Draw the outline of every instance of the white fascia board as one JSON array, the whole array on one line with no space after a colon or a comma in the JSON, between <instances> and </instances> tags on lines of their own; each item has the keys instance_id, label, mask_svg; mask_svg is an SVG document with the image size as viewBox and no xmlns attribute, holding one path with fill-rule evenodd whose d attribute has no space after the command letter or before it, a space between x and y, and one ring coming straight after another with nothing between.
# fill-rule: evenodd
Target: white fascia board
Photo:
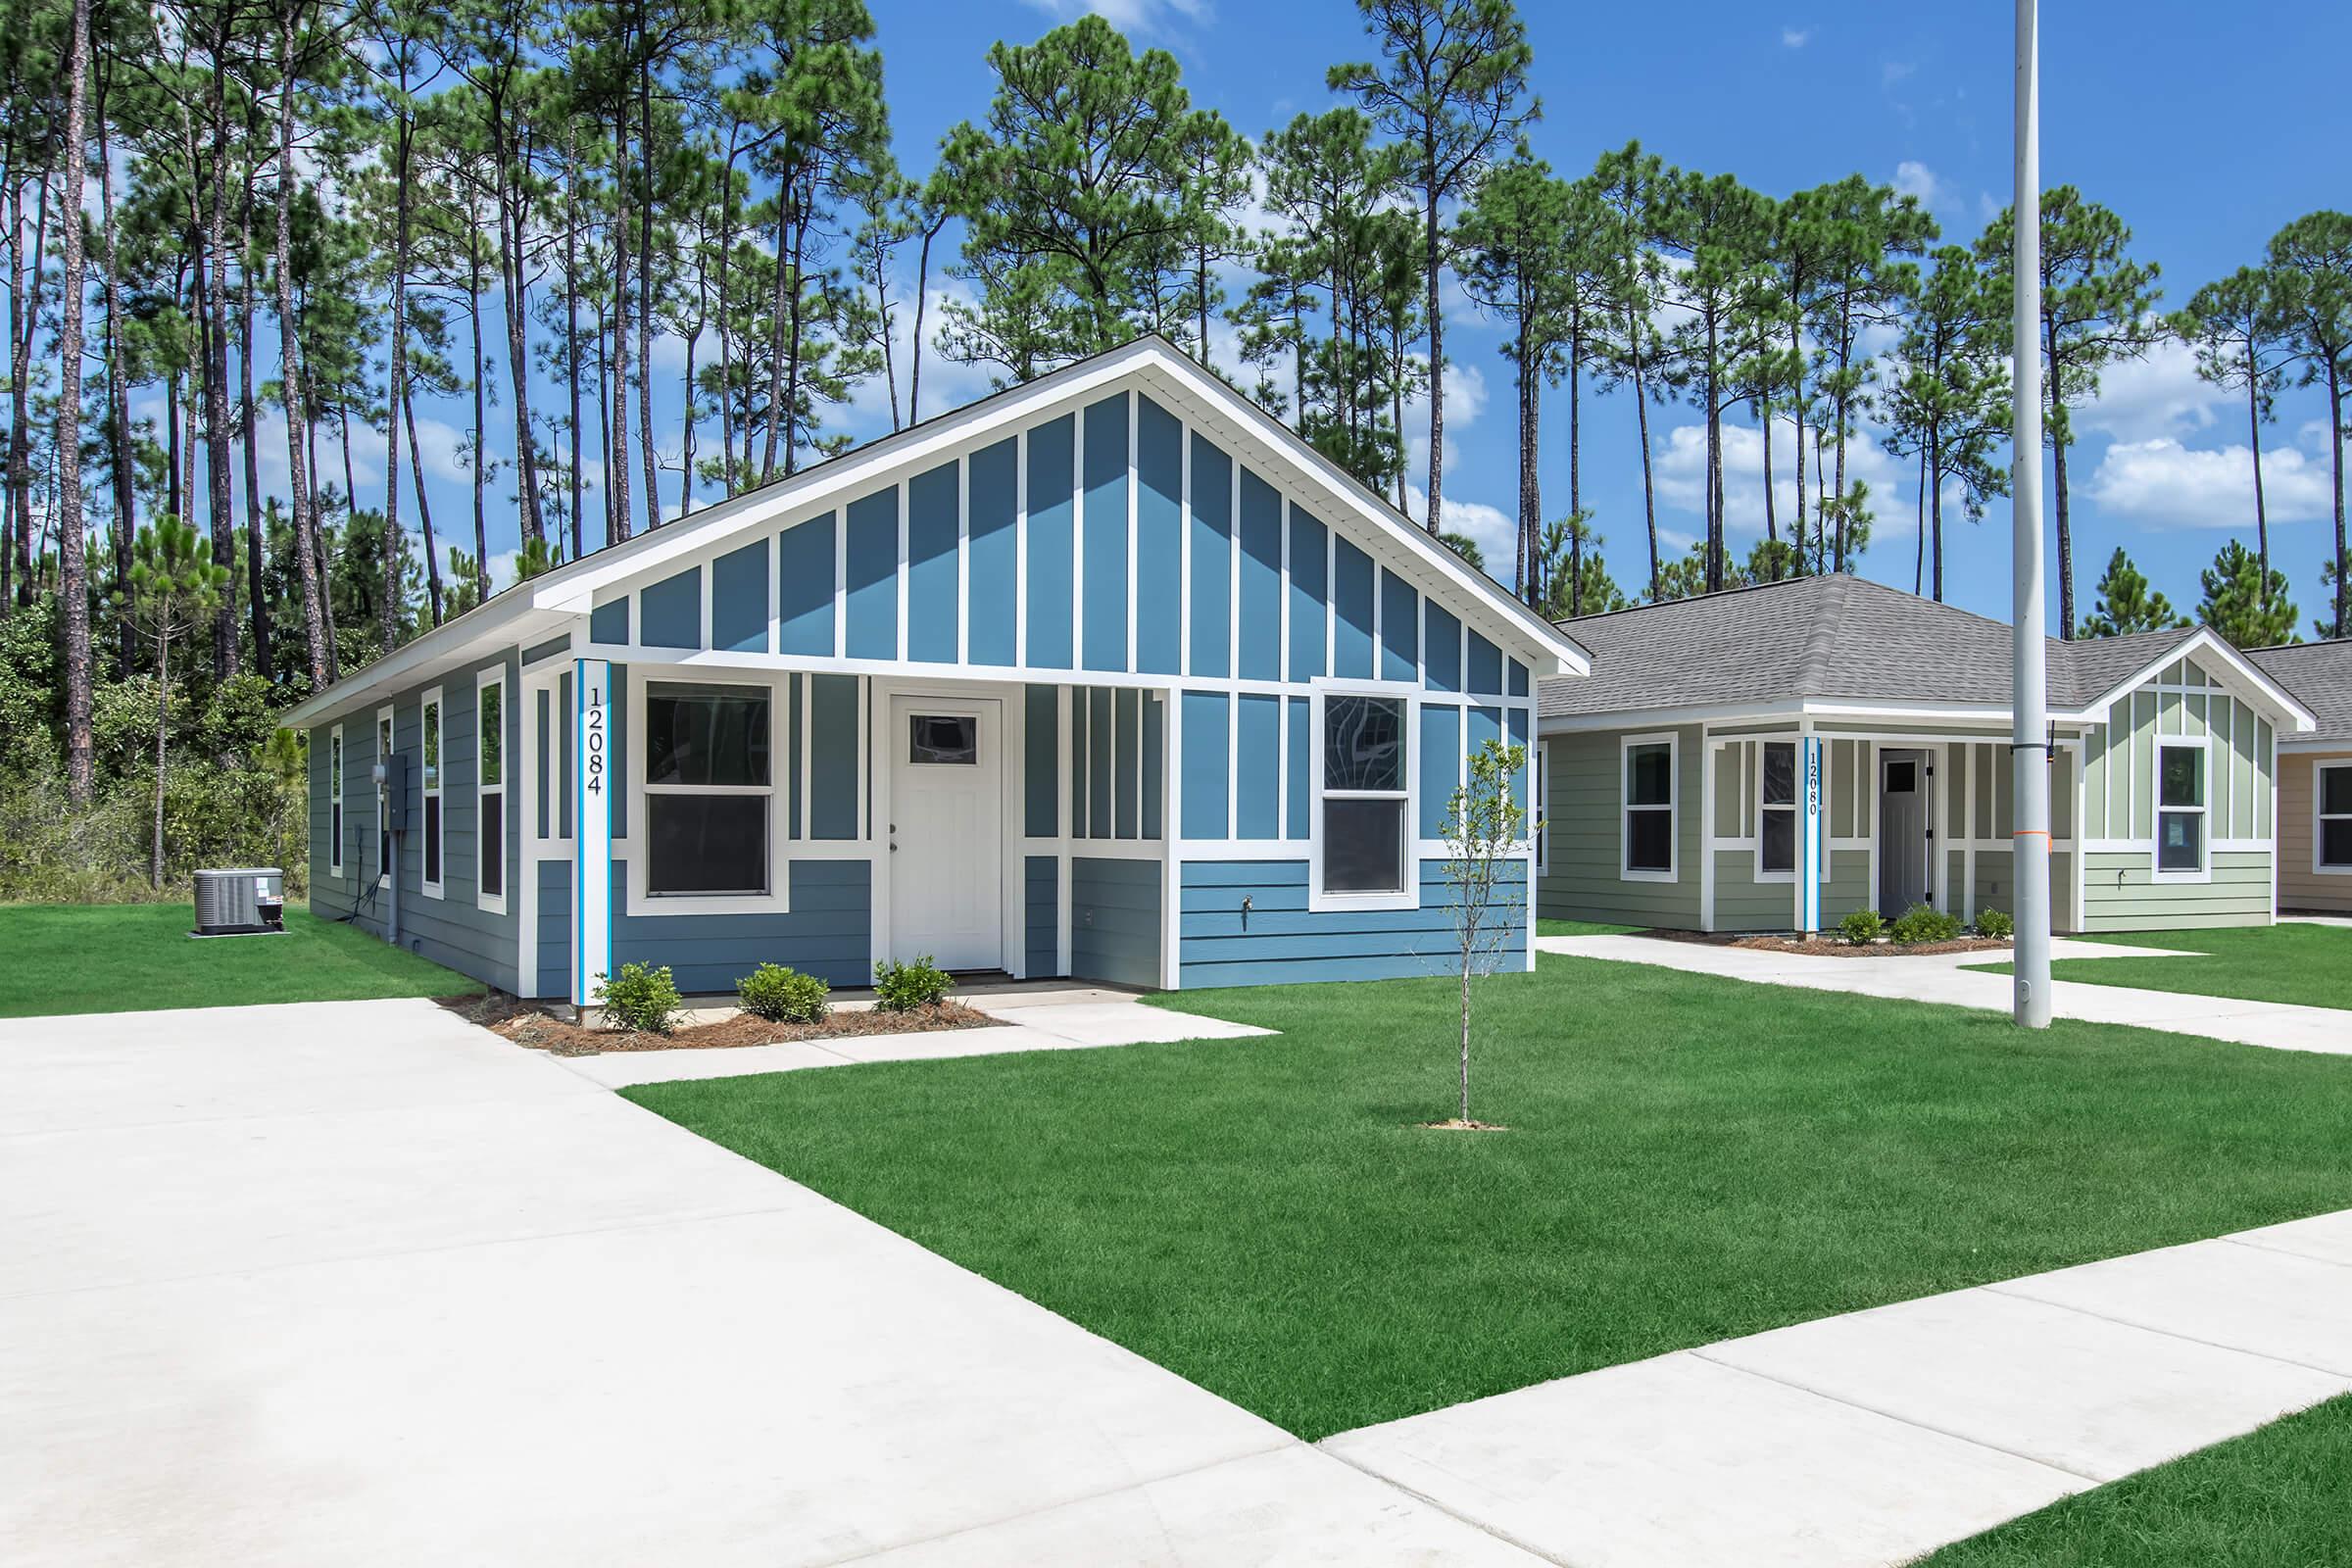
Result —
<instances>
[{"instance_id":1,"label":"white fascia board","mask_svg":"<svg viewBox=\"0 0 2352 1568\"><path fill-rule=\"evenodd\" d=\"M2167 666L2199 652L2214 657L2249 687L2259 706L2268 707L2280 728L2299 733L2317 729L2317 717L2210 627L2199 626L2194 633L2109 689L2083 710L2104 720L2112 705L2158 677Z\"/></svg>"},{"instance_id":2,"label":"white fascia board","mask_svg":"<svg viewBox=\"0 0 2352 1568\"><path fill-rule=\"evenodd\" d=\"M1781 719L1818 718L1897 722L1960 723L1983 727L1989 733L2005 733L2013 718L2008 708L1977 704L1880 703L1860 700L1784 700L1759 703L1619 710L1597 713L1544 716L1538 726L1541 735L1583 733L1663 725L1730 725ZM2096 713L2052 710L2049 721L2062 726L2096 723Z\"/></svg>"},{"instance_id":3,"label":"white fascia board","mask_svg":"<svg viewBox=\"0 0 2352 1568\"><path fill-rule=\"evenodd\" d=\"M2301 735L2291 739L2281 735L2275 740L2275 750L2281 755L2338 755L2352 758L2352 737L2324 738L2313 735Z\"/></svg>"},{"instance_id":4,"label":"white fascia board","mask_svg":"<svg viewBox=\"0 0 2352 1568\"><path fill-rule=\"evenodd\" d=\"M502 592L471 612L430 631L304 700L278 720L286 728L304 728L366 707L378 696L408 689L437 676L479 662L486 649L529 646L568 630L571 616L540 611L533 604L524 584Z\"/></svg>"}]
</instances>

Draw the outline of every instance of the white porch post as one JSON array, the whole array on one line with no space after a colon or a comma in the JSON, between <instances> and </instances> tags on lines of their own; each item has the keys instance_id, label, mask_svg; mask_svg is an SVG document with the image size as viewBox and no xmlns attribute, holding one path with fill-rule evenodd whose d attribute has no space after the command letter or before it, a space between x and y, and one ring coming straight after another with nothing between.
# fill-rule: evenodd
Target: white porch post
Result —
<instances>
[{"instance_id":1,"label":"white porch post","mask_svg":"<svg viewBox=\"0 0 2352 1568\"><path fill-rule=\"evenodd\" d=\"M607 660L575 660L574 690L573 913L572 928L571 1002L580 1008L599 1004L603 992L602 978L612 970L612 828L610 779L611 668Z\"/></svg>"}]
</instances>

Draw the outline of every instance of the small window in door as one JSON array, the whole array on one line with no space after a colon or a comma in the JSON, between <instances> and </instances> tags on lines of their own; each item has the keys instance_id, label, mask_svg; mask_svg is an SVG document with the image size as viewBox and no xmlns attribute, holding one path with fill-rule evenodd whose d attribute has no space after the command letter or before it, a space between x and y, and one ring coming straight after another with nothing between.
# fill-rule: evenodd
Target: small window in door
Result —
<instances>
[{"instance_id":1,"label":"small window in door","mask_svg":"<svg viewBox=\"0 0 2352 1568\"><path fill-rule=\"evenodd\" d=\"M1907 760L1888 761L1886 779L1886 790L1889 793L1902 794L1915 793L1917 789L1917 762Z\"/></svg>"},{"instance_id":2,"label":"small window in door","mask_svg":"<svg viewBox=\"0 0 2352 1568\"><path fill-rule=\"evenodd\" d=\"M972 715L943 714L914 714L909 718L909 762L918 765L977 765L977 718Z\"/></svg>"}]
</instances>

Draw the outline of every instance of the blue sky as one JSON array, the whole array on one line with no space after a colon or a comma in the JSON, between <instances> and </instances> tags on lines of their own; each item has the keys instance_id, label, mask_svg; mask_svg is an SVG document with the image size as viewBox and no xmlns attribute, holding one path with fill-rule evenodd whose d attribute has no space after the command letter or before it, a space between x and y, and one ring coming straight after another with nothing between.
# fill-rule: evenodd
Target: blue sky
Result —
<instances>
[{"instance_id":1,"label":"blue sky","mask_svg":"<svg viewBox=\"0 0 2352 1568\"><path fill-rule=\"evenodd\" d=\"M1682 5L1675 8L1527 6L1544 116L1533 144L1561 172L1582 173L1601 151L1637 137L1675 164L1739 177L1776 196L1856 171L1920 193L1952 242L1969 243L2009 196L2010 22L2007 6ZM2134 253L2163 267L2166 309L2181 305L2198 284L2253 261L2279 225L2314 208L2352 206L2344 172L2352 112L2339 73L2352 52L2352 7L2289 2L2255 23L2213 6L2141 0L2047 7L2044 28L2044 184L2075 182L2134 227ZM998 37L1026 40L1089 8L1178 58L1189 89L1253 138L1297 113L1329 107L1324 68L1368 51L1353 6L1340 0L1243 5L1234 0L873 0L900 160L920 172L949 125L984 112L992 82L982 55ZM2196 573L2232 531L2252 540L2251 477L2242 402L2198 381L2184 348L2109 371L2100 403L2080 415L2073 466L2079 610L2087 613L2096 573L2119 543L2183 610L2196 601ZM1516 482L1508 367L1496 352L1502 334L1456 295L1450 311L1447 500L1472 533L1507 542ZM2305 623L2320 610L2319 565L2331 548L2323 403L2317 392L2289 392L2264 434L2275 563L2288 572ZM1640 470L1630 400L1586 395L1585 492L1621 583L1644 577ZM1946 506L1948 598L2005 618L2009 589L2006 503L1973 526ZM1861 569L1906 589L1913 583L1915 488L1901 463L1872 450L1850 456L1878 496L1878 537ZM1662 488L1661 527L1679 549L1701 530L1696 413L1679 407L1652 420ZM1755 430L1733 430L1728 499L1736 549L1763 526ZM469 485L449 442L427 430L437 524L470 531ZM1566 511L1566 402L1548 399L1543 474L1548 513ZM925 367L925 409L977 396L986 378L931 361ZM889 428L878 388L849 420L861 436ZM493 558L515 540L511 503L493 513Z\"/></svg>"}]
</instances>

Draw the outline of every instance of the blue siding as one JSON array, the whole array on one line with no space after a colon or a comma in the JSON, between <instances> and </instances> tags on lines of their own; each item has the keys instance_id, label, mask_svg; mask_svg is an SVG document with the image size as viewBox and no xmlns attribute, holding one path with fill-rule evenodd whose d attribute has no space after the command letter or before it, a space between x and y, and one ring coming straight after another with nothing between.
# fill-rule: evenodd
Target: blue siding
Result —
<instances>
[{"instance_id":1,"label":"blue siding","mask_svg":"<svg viewBox=\"0 0 2352 1568\"><path fill-rule=\"evenodd\" d=\"M959 477L957 464L948 463L911 478L907 488L907 608L906 656L911 662L956 662L959 656Z\"/></svg>"},{"instance_id":2,"label":"blue siding","mask_svg":"<svg viewBox=\"0 0 2352 1568\"><path fill-rule=\"evenodd\" d=\"M811 676L808 722L810 796L808 804L809 837L820 840L855 839L858 835L860 778L858 739L860 678L851 675L820 673Z\"/></svg>"},{"instance_id":3,"label":"blue siding","mask_svg":"<svg viewBox=\"0 0 2352 1568\"><path fill-rule=\"evenodd\" d=\"M1024 688L1024 832L1030 837L1054 837L1058 835L1058 688L1032 684Z\"/></svg>"},{"instance_id":4,"label":"blue siding","mask_svg":"<svg viewBox=\"0 0 2352 1568\"><path fill-rule=\"evenodd\" d=\"M778 542L779 653L831 657L836 649L834 614L836 575L836 528L834 514L829 513L783 531Z\"/></svg>"},{"instance_id":5,"label":"blue siding","mask_svg":"<svg viewBox=\"0 0 2352 1568\"><path fill-rule=\"evenodd\" d=\"M1027 856L1024 862L1025 958L1027 977L1034 978L1059 974L1058 949L1058 861L1054 856Z\"/></svg>"},{"instance_id":6,"label":"blue siding","mask_svg":"<svg viewBox=\"0 0 2352 1568\"><path fill-rule=\"evenodd\" d=\"M1180 670L1182 597L1175 589L1182 576L1183 520L1182 505L1184 430L1176 417L1139 394L1136 446L1136 579L1143 587L1136 602L1136 669L1143 672L1174 673Z\"/></svg>"},{"instance_id":7,"label":"blue siding","mask_svg":"<svg viewBox=\"0 0 2352 1568\"><path fill-rule=\"evenodd\" d=\"M1311 811L1309 793L1313 783L1313 762L1315 755L1312 732L1312 703L1306 697L1288 698L1288 739L1290 761L1287 838L1303 841L1310 837Z\"/></svg>"},{"instance_id":8,"label":"blue siding","mask_svg":"<svg viewBox=\"0 0 2352 1568\"><path fill-rule=\"evenodd\" d=\"M611 755L614 760L608 772L609 785L607 796L612 835L615 838L624 838L628 830L628 800L632 781L627 763L631 720L628 710L629 683L626 664L614 662L609 665L610 690L608 704Z\"/></svg>"},{"instance_id":9,"label":"blue siding","mask_svg":"<svg viewBox=\"0 0 2352 1568\"><path fill-rule=\"evenodd\" d=\"M1333 641L1333 675L1342 678L1370 679L1374 674L1374 565L1369 556L1346 539L1335 537L1333 547L1335 623Z\"/></svg>"},{"instance_id":10,"label":"blue siding","mask_svg":"<svg viewBox=\"0 0 2352 1568\"><path fill-rule=\"evenodd\" d=\"M1523 748L1529 746L1529 710L1522 706L1509 709L1507 714L1509 744ZM1527 787L1529 768L1524 765L1513 773L1513 799L1523 812L1529 809Z\"/></svg>"},{"instance_id":11,"label":"blue siding","mask_svg":"<svg viewBox=\"0 0 2352 1568\"><path fill-rule=\"evenodd\" d=\"M644 646L682 649L699 649L702 645L703 616L702 604L702 575L700 567L691 568L645 587L641 593L641 642Z\"/></svg>"},{"instance_id":12,"label":"blue siding","mask_svg":"<svg viewBox=\"0 0 2352 1568\"><path fill-rule=\"evenodd\" d=\"M1422 817L1420 835L1429 838L1443 838L1447 830L1447 806L1460 781L1461 748L1461 711L1458 708L1424 706L1421 711L1419 789Z\"/></svg>"},{"instance_id":13,"label":"blue siding","mask_svg":"<svg viewBox=\"0 0 2352 1568\"><path fill-rule=\"evenodd\" d=\"M1410 584L1384 569L1380 575L1381 609L1382 679L1395 681L1413 681L1418 675L1419 596Z\"/></svg>"},{"instance_id":14,"label":"blue siding","mask_svg":"<svg viewBox=\"0 0 2352 1568\"><path fill-rule=\"evenodd\" d=\"M571 862L563 858L537 861L539 894L537 928L538 950L533 997L564 999L570 996L571 886Z\"/></svg>"},{"instance_id":15,"label":"blue siding","mask_svg":"<svg viewBox=\"0 0 2352 1568\"><path fill-rule=\"evenodd\" d=\"M1422 861L1419 909L1316 912L1309 909L1306 861L1185 861L1179 911L1179 984L1184 988L1388 978L1445 973L1459 960L1448 913L1452 893L1444 880L1442 860ZM1501 970L1524 968L1524 901L1503 947ZM1514 885L1524 884L1523 868L1508 873ZM1240 906L1247 897L1252 906L1246 917Z\"/></svg>"},{"instance_id":16,"label":"blue siding","mask_svg":"<svg viewBox=\"0 0 2352 1568\"><path fill-rule=\"evenodd\" d=\"M1300 684L1326 673L1327 531L1317 520L1296 508L1290 509L1289 547L1291 594L1290 616L1289 681Z\"/></svg>"},{"instance_id":17,"label":"blue siding","mask_svg":"<svg viewBox=\"0 0 2352 1568\"><path fill-rule=\"evenodd\" d=\"M1196 434L1192 441L1191 507L1192 511L1191 568L1191 672L1211 677L1228 676L1231 658L1231 598L1233 534L1232 462L1224 452Z\"/></svg>"},{"instance_id":18,"label":"blue siding","mask_svg":"<svg viewBox=\"0 0 2352 1568\"><path fill-rule=\"evenodd\" d=\"M629 643L630 600L625 596L595 608L590 613L590 640L595 643L623 646Z\"/></svg>"},{"instance_id":19,"label":"blue siding","mask_svg":"<svg viewBox=\"0 0 2352 1568\"><path fill-rule=\"evenodd\" d=\"M1529 669L1516 660L1507 661L1508 674L1508 694L1517 697L1524 697L1529 694Z\"/></svg>"},{"instance_id":20,"label":"blue siding","mask_svg":"<svg viewBox=\"0 0 2352 1568\"><path fill-rule=\"evenodd\" d=\"M1142 837L1149 839L1161 838L1164 832L1165 703L1158 695L1147 693L1144 699L1141 759L1142 778Z\"/></svg>"},{"instance_id":21,"label":"blue siding","mask_svg":"<svg viewBox=\"0 0 2352 1568\"><path fill-rule=\"evenodd\" d=\"M1182 720L1180 828L1182 838L1218 839L1228 837L1228 700L1225 694L1187 691L1182 694Z\"/></svg>"},{"instance_id":22,"label":"blue siding","mask_svg":"<svg viewBox=\"0 0 2352 1568\"><path fill-rule=\"evenodd\" d=\"M1501 657L1498 648L1481 634L1473 631L1468 634L1469 663L1467 689L1473 693L1485 695L1498 694L1502 691Z\"/></svg>"},{"instance_id":23,"label":"blue siding","mask_svg":"<svg viewBox=\"0 0 2352 1568\"><path fill-rule=\"evenodd\" d=\"M570 646L568 635L561 635L524 650L521 655L521 662L526 670L552 658L568 653Z\"/></svg>"},{"instance_id":24,"label":"blue siding","mask_svg":"<svg viewBox=\"0 0 2352 1568\"><path fill-rule=\"evenodd\" d=\"M1112 796L1114 760L1117 750L1117 737L1113 727L1113 694L1109 688L1094 688L1087 695L1089 717L1088 725L1087 775L1088 823L1093 836L1105 838L1116 836Z\"/></svg>"},{"instance_id":25,"label":"blue siding","mask_svg":"<svg viewBox=\"0 0 2352 1568\"><path fill-rule=\"evenodd\" d=\"M785 730L788 748L784 755L785 791L788 810L786 837L791 840L803 837L803 771L800 765L808 720L805 682L797 677L786 682L785 703Z\"/></svg>"},{"instance_id":26,"label":"blue siding","mask_svg":"<svg viewBox=\"0 0 2352 1568\"><path fill-rule=\"evenodd\" d=\"M894 660L898 657L898 596L899 494L895 487L854 501L848 508L847 582L847 654L855 658Z\"/></svg>"},{"instance_id":27,"label":"blue siding","mask_svg":"<svg viewBox=\"0 0 2352 1568\"><path fill-rule=\"evenodd\" d=\"M1027 664L1038 667L1069 668L1073 661L1073 418L1064 416L1033 428L1027 435Z\"/></svg>"},{"instance_id":28,"label":"blue siding","mask_svg":"<svg viewBox=\"0 0 2352 1568\"><path fill-rule=\"evenodd\" d=\"M1280 837L1282 697L1247 693L1239 698L1236 748L1237 775L1234 837L1248 839L1272 839Z\"/></svg>"},{"instance_id":29,"label":"blue siding","mask_svg":"<svg viewBox=\"0 0 2352 1568\"><path fill-rule=\"evenodd\" d=\"M1127 839L1140 837L1141 794L1138 762L1141 753L1140 691L1124 688L1114 693L1115 720L1113 732L1116 738L1113 787L1116 838Z\"/></svg>"},{"instance_id":30,"label":"blue siding","mask_svg":"<svg viewBox=\"0 0 2352 1568\"><path fill-rule=\"evenodd\" d=\"M1432 600L1424 602L1425 628L1427 645L1424 664L1427 689L1440 692L1457 692L1461 691L1461 629L1459 620Z\"/></svg>"},{"instance_id":31,"label":"blue siding","mask_svg":"<svg viewBox=\"0 0 2352 1568\"><path fill-rule=\"evenodd\" d=\"M1149 988L1159 983L1162 865L1154 860L1105 859L1080 856L1072 858L1071 913L1072 976Z\"/></svg>"},{"instance_id":32,"label":"blue siding","mask_svg":"<svg viewBox=\"0 0 2352 1568\"><path fill-rule=\"evenodd\" d=\"M711 639L713 648L739 652L762 652L766 651L769 613L767 556L767 542L763 539L716 559L711 575Z\"/></svg>"},{"instance_id":33,"label":"blue siding","mask_svg":"<svg viewBox=\"0 0 2352 1568\"><path fill-rule=\"evenodd\" d=\"M1475 707L1470 710L1465 755L1473 755L1489 741L1500 740L1501 732L1501 710L1492 707Z\"/></svg>"},{"instance_id":34,"label":"blue siding","mask_svg":"<svg viewBox=\"0 0 2352 1568\"><path fill-rule=\"evenodd\" d=\"M972 454L968 461L968 659L974 664L1011 665L1017 662L1017 440L1009 438Z\"/></svg>"},{"instance_id":35,"label":"blue siding","mask_svg":"<svg viewBox=\"0 0 2352 1568\"><path fill-rule=\"evenodd\" d=\"M1281 680L1281 613L1282 523L1283 504L1277 492L1255 473L1245 470L1242 477L1240 537L1242 553L1239 593L1240 642L1239 675L1245 679Z\"/></svg>"},{"instance_id":36,"label":"blue siding","mask_svg":"<svg viewBox=\"0 0 2352 1568\"><path fill-rule=\"evenodd\" d=\"M1071 765L1068 783L1071 820L1069 832L1074 837L1087 837L1089 830L1088 750L1091 726L1087 691L1083 688L1073 688L1071 703L1072 737L1070 751Z\"/></svg>"},{"instance_id":37,"label":"blue siding","mask_svg":"<svg viewBox=\"0 0 2352 1568\"><path fill-rule=\"evenodd\" d=\"M1084 415L1084 549L1083 663L1089 669L1124 671L1128 668L1129 511L1128 498L1128 398L1123 394L1090 405Z\"/></svg>"},{"instance_id":38,"label":"blue siding","mask_svg":"<svg viewBox=\"0 0 2352 1568\"><path fill-rule=\"evenodd\" d=\"M636 961L668 966L680 991L690 995L731 992L739 979L764 961L778 962L844 987L870 984L870 866L865 860L798 860L789 864L789 911L734 914L645 914L629 910L626 861L613 861L612 931L613 963Z\"/></svg>"}]
</instances>

